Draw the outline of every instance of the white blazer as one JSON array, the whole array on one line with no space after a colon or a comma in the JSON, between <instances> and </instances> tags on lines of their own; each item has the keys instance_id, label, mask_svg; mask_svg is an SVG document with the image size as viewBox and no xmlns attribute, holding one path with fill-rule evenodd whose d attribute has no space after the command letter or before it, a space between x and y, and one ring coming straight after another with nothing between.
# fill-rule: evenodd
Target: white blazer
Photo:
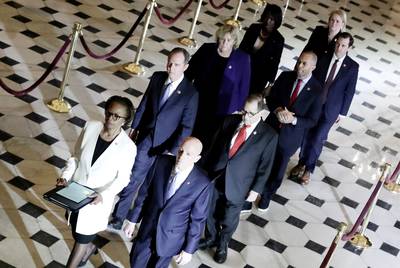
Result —
<instances>
[{"instance_id":1,"label":"white blazer","mask_svg":"<svg viewBox=\"0 0 400 268\"><path fill-rule=\"evenodd\" d=\"M136 146L126 133L122 131L92 165L91 164L94 151L99 135L103 127L103 123L96 121L91 121L86 123L76 143L74 155L68 159L66 166L61 174L61 178L68 180L73 180L96 190L102 196L103 201L96 205L88 205L80 209L77 221L76 232L87 235L94 234L107 228L108 220L114 201L115 197L130 181L131 170L136 156Z\"/></svg>"}]
</instances>

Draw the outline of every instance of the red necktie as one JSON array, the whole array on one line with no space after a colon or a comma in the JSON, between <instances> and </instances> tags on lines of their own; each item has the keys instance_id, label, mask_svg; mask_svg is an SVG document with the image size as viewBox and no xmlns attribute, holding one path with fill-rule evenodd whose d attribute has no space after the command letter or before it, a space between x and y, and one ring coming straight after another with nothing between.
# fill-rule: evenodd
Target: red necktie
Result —
<instances>
[{"instance_id":1,"label":"red necktie","mask_svg":"<svg viewBox=\"0 0 400 268\"><path fill-rule=\"evenodd\" d=\"M338 60L339 59L336 59L330 71L325 83L324 88L325 89L327 90L334 79L334 76L336 71Z\"/></svg>"},{"instance_id":2,"label":"red necktie","mask_svg":"<svg viewBox=\"0 0 400 268\"><path fill-rule=\"evenodd\" d=\"M233 145L229 151L229 158L233 157L236 153L240 147L244 142L246 139L246 129L250 126L246 125L245 125L239 130L238 135L237 135Z\"/></svg>"},{"instance_id":3,"label":"red necktie","mask_svg":"<svg viewBox=\"0 0 400 268\"><path fill-rule=\"evenodd\" d=\"M302 81L303 80L299 79L298 78L296 86L290 98L289 105L289 106L293 106L292 105L296 99L298 95L301 85Z\"/></svg>"}]
</instances>

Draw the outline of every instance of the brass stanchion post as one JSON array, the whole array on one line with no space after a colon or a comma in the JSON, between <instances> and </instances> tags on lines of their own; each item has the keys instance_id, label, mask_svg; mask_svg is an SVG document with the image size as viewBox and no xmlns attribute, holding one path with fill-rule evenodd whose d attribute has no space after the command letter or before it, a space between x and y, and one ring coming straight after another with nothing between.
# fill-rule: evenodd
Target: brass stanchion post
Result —
<instances>
[{"instance_id":1,"label":"brass stanchion post","mask_svg":"<svg viewBox=\"0 0 400 268\"><path fill-rule=\"evenodd\" d=\"M257 8L260 8L266 5L267 3L267 1L265 0L252 0L252 4L253 2L256 6L257 4Z\"/></svg>"},{"instance_id":2,"label":"brass stanchion post","mask_svg":"<svg viewBox=\"0 0 400 268\"><path fill-rule=\"evenodd\" d=\"M75 22L73 27L72 40L68 55L66 64L61 85L61 89L58 98L56 99L51 100L47 105L51 110L61 113L66 113L70 111L71 109L71 105L64 98L64 94L68 79L70 70L70 68L74 54L76 46L76 43L80 34L82 30L82 24Z\"/></svg>"},{"instance_id":3,"label":"brass stanchion post","mask_svg":"<svg viewBox=\"0 0 400 268\"><path fill-rule=\"evenodd\" d=\"M202 0L198 0L198 3L193 21L189 32L189 35L186 37L179 38L179 43L186 46L190 48L194 48L197 47L197 43L195 39L193 37L194 31L198 18L202 4Z\"/></svg>"},{"instance_id":4,"label":"brass stanchion post","mask_svg":"<svg viewBox=\"0 0 400 268\"><path fill-rule=\"evenodd\" d=\"M286 2L283 14L282 19L283 20L287 11L289 4L289 0L286 0Z\"/></svg>"},{"instance_id":5,"label":"brass stanchion post","mask_svg":"<svg viewBox=\"0 0 400 268\"><path fill-rule=\"evenodd\" d=\"M320 266L320 268L324 268L328 267L328 265L332 257L334 251L342 237L347 227L347 224L343 222L341 222L337 228L338 231L333 241L332 242L330 247L323 261Z\"/></svg>"},{"instance_id":6,"label":"brass stanchion post","mask_svg":"<svg viewBox=\"0 0 400 268\"><path fill-rule=\"evenodd\" d=\"M235 11L234 17L225 21L225 24L231 25L235 27L239 27L237 28L241 29L241 24L238 20L238 16L240 11L241 3L242 5L242 0L239 0Z\"/></svg>"},{"instance_id":7,"label":"brass stanchion post","mask_svg":"<svg viewBox=\"0 0 400 268\"><path fill-rule=\"evenodd\" d=\"M369 222L370 218L370 217L375 206L381 189L382 189L382 185L380 186L378 190L374 199L373 200L369 209L366 216L363 220L363 221L360 232L358 232L351 238L350 243L356 247L361 248L367 248L373 245L372 244L372 243L366 235L364 234ZM385 180L388 174L391 165L387 163L384 164L382 174L379 180L382 184Z\"/></svg>"},{"instance_id":8,"label":"brass stanchion post","mask_svg":"<svg viewBox=\"0 0 400 268\"><path fill-rule=\"evenodd\" d=\"M139 75L143 75L145 72L145 70L143 66L141 66L139 62L141 53L143 48L144 40L146 36L151 17L153 11L155 6L156 6L156 1L154 0L149 0L149 2L147 8L148 9L141 37L139 42L139 46L136 54L134 63L131 63L126 66L123 67L123 69L133 74Z\"/></svg>"},{"instance_id":9,"label":"brass stanchion post","mask_svg":"<svg viewBox=\"0 0 400 268\"><path fill-rule=\"evenodd\" d=\"M399 177L400 171L400 162L399 162L392 176L388 182L385 182L384 187L388 190L394 193L400 193L400 175Z\"/></svg>"}]
</instances>

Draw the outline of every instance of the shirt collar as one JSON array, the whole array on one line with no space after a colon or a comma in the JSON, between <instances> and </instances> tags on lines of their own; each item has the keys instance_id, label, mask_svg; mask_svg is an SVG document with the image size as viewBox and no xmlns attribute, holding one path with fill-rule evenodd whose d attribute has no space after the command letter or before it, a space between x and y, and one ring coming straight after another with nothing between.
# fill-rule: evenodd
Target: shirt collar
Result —
<instances>
[{"instance_id":1,"label":"shirt collar","mask_svg":"<svg viewBox=\"0 0 400 268\"><path fill-rule=\"evenodd\" d=\"M168 76L166 83L165 83L166 85L171 84L172 89L176 89L181 82L182 82L184 78L184 74L182 74L182 76L178 79L177 80L172 82L170 78Z\"/></svg>"}]
</instances>

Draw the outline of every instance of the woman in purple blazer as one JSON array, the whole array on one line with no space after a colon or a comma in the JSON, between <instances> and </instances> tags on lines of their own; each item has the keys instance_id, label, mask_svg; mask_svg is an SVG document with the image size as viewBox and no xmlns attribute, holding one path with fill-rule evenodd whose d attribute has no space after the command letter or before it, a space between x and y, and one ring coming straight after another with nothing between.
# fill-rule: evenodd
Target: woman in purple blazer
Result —
<instances>
[{"instance_id":1,"label":"woman in purple blazer","mask_svg":"<svg viewBox=\"0 0 400 268\"><path fill-rule=\"evenodd\" d=\"M199 93L199 106L195 125L193 135L197 137L204 143L210 137L221 118L242 108L249 92L250 80L250 56L246 53L237 48L239 44L239 29L230 25L223 25L216 32L217 43L205 43L198 49L189 62L189 66L185 74L192 81Z\"/></svg>"}]
</instances>

